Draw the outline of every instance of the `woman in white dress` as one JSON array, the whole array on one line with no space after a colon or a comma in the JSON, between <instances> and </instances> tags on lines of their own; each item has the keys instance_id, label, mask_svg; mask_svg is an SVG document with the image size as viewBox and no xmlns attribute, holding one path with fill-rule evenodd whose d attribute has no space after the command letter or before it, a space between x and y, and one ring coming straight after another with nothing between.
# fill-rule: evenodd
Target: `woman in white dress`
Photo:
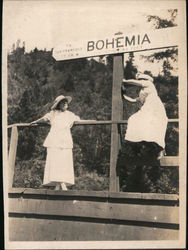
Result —
<instances>
[{"instance_id":1,"label":"woman in white dress","mask_svg":"<svg viewBox=\"0 0 188 250\"><path fill-rule=\"evenodd\" d=\"M159 97L156 89L153 83L153 78L148 75L144 74L138 73L135 79L123 80L122 89L122 95L124 99L128 101L133 103L137 103L140 108L139 110L129 117L126 131L125 135L125 139L118 157L117 168L119 172L120 176L124 176L122 180L124 183L128 183L137 191L144 191L144 184L141 176L143 175L143 168L147 171L150 167L154 166L157 168L152 168L152 178L155 177L154 183L155 181L156 183L160 173L159 167L160 165L160 158L164 155L165 143L165 137L167 126L168 119L167 118L165 109L162 102ZM132 98L126 95L126 86L130 85L139 86L140 90L138 97ZM130 184L130 178L126 175L131 171L136 171L134 175L134 180L135 184Z\"/></svg>"},{"instance_id":2,"label":"woman in white dress","mask_svg":"<svg viewBox=\"0 0 188 250\"><path fill-rule=\"evenodd\" d=\"M127 100L131 102L141 102L142 105L139 111L134 114L128 119L128 123L125 138L125 140L136 142L144 141L149 142L154 142L158 144L161 148L165 149L165 137L168 119L167 118L165 109L161 100L153 83L153 78L148 75L139 73L136 77L138 79L123 80L123 83L128 84L136 85L141 87L140 93L138 98L134 99L129 97L124 94L123 97Z\"/></svg>"},{"instance_id":3,"label":"woman in white dress","mask_svg":"<svg viewBox=\"0 0 188 250\"><path fill-rule=\"evenodd\" d=\"M67 110L68 106L72 99L70 96L66 96L60 95L55 100L50 112L45 115L41 118L31 123L34 124L42 122L50 122L51 127L50 131L45 140L43 146L47 148L47 155L44 173L43 186L55 186L55 190L67 190L67 185L74 185L74 179L73 156L72 152L73 144L72 136L70 130L74 122L80 120L79 116L78 116L71 112Z\"/></svg>"}]
</instances>

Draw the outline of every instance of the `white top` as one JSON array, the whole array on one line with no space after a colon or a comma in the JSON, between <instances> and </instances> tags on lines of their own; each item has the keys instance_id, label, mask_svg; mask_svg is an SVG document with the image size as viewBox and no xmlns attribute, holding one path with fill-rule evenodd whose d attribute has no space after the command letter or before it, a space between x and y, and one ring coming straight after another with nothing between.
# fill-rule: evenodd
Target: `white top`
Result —
<instances>
[{"instance_id":1,"label":"white top","mask_svg":"<svg viewBox=\"0 0 188 250\"><path fill-rule=\"evenodd\" d=\"M143 141L155 142L163 148L165 147L165 137L168 120L167 118L165 109L162 102L159 97L156 90L154 85L151 81L147 80L139 80L143 88L141 89L139 97L146 96L145 102L139 111L132 115L128 120L128 124L126 133L125 138L127 140L136 142Z\"/></svg>"},{"instance_id":2,"label":"white top","mask_svg":"<svg viewBox=\"0 0 188 250\"><path fill-rule=\"evenodd\" d=\"M79 116L77 116L73 113L67 110L63 112L62 112L58 110L53 110L45 115L43 118L47 121L50 121L51 127L50 131L45 140L43 146L46 147L65 148L73 148L73 142L71 133L70 129L75 121L79 121L80 120Z\"/></svg>"}]
</instances>

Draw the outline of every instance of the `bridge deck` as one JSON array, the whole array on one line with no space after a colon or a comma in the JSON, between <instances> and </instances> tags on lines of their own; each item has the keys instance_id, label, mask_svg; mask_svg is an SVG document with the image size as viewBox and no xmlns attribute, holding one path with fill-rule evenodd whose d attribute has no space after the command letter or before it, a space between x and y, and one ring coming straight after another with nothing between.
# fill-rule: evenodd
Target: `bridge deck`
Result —
<instances>
[{"instance_id":1,"label":"bridge deck","mask_svg":"<svg viewBox=\"0 0 188 250\"><path fill-rule=\"evenodd\" d=\"M177 239L179 228L179 201L177 195L157 194L133 193L90 192L88 191L63 191L23 189L11 189L9 192L9 211L10 233L10 240L18 241L27 240L37 240L41 241L52 240L160 240Z\"/></svg>"}]
</instances>

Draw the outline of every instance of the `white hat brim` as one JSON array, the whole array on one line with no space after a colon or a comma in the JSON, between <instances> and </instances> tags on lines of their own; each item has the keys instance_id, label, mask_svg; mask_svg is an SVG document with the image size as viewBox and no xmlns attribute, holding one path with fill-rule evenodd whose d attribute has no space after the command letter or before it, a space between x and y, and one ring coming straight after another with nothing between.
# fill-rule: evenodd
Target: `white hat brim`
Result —
<instances>
[{"instance_id":1,"label":"white hat brim","mask_svg":"<svg viewBox=\"0 0 188 250\"><path fill-rule=\"evenodd\" d=\"M51 108L51 110L55 109L59 103L60 102L65 99L66 99L69 104L72 100L72 97L70 96L65 96L61 98L57 101L55 101Z\"/></svg>"}]
</instances>

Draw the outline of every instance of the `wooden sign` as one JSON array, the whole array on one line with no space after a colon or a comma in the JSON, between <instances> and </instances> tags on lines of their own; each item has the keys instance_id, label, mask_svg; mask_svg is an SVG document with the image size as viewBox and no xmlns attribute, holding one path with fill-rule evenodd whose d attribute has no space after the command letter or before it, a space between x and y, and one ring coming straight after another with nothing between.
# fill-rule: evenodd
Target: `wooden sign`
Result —
<instances>
[{"instance_id":1,"label":"wooden sign","mask_svg":"<svg viewBox=\"0 0 188 250\"><path fill-rule=\"evenodd\" d=\"M178 36L178 27L171 27L173 28L157 29L157 30L134 33L125 33L119 32L114 35L110 37L101 37L96 39L90 40L72 41L66 42L54 48L53 53L53 57L57 60L64 60L80 58L89 57L112 54L125 53L135 51L149 50L154 49L168 47L177 46L179 37Z\"/></svg>"}]
</instances>

